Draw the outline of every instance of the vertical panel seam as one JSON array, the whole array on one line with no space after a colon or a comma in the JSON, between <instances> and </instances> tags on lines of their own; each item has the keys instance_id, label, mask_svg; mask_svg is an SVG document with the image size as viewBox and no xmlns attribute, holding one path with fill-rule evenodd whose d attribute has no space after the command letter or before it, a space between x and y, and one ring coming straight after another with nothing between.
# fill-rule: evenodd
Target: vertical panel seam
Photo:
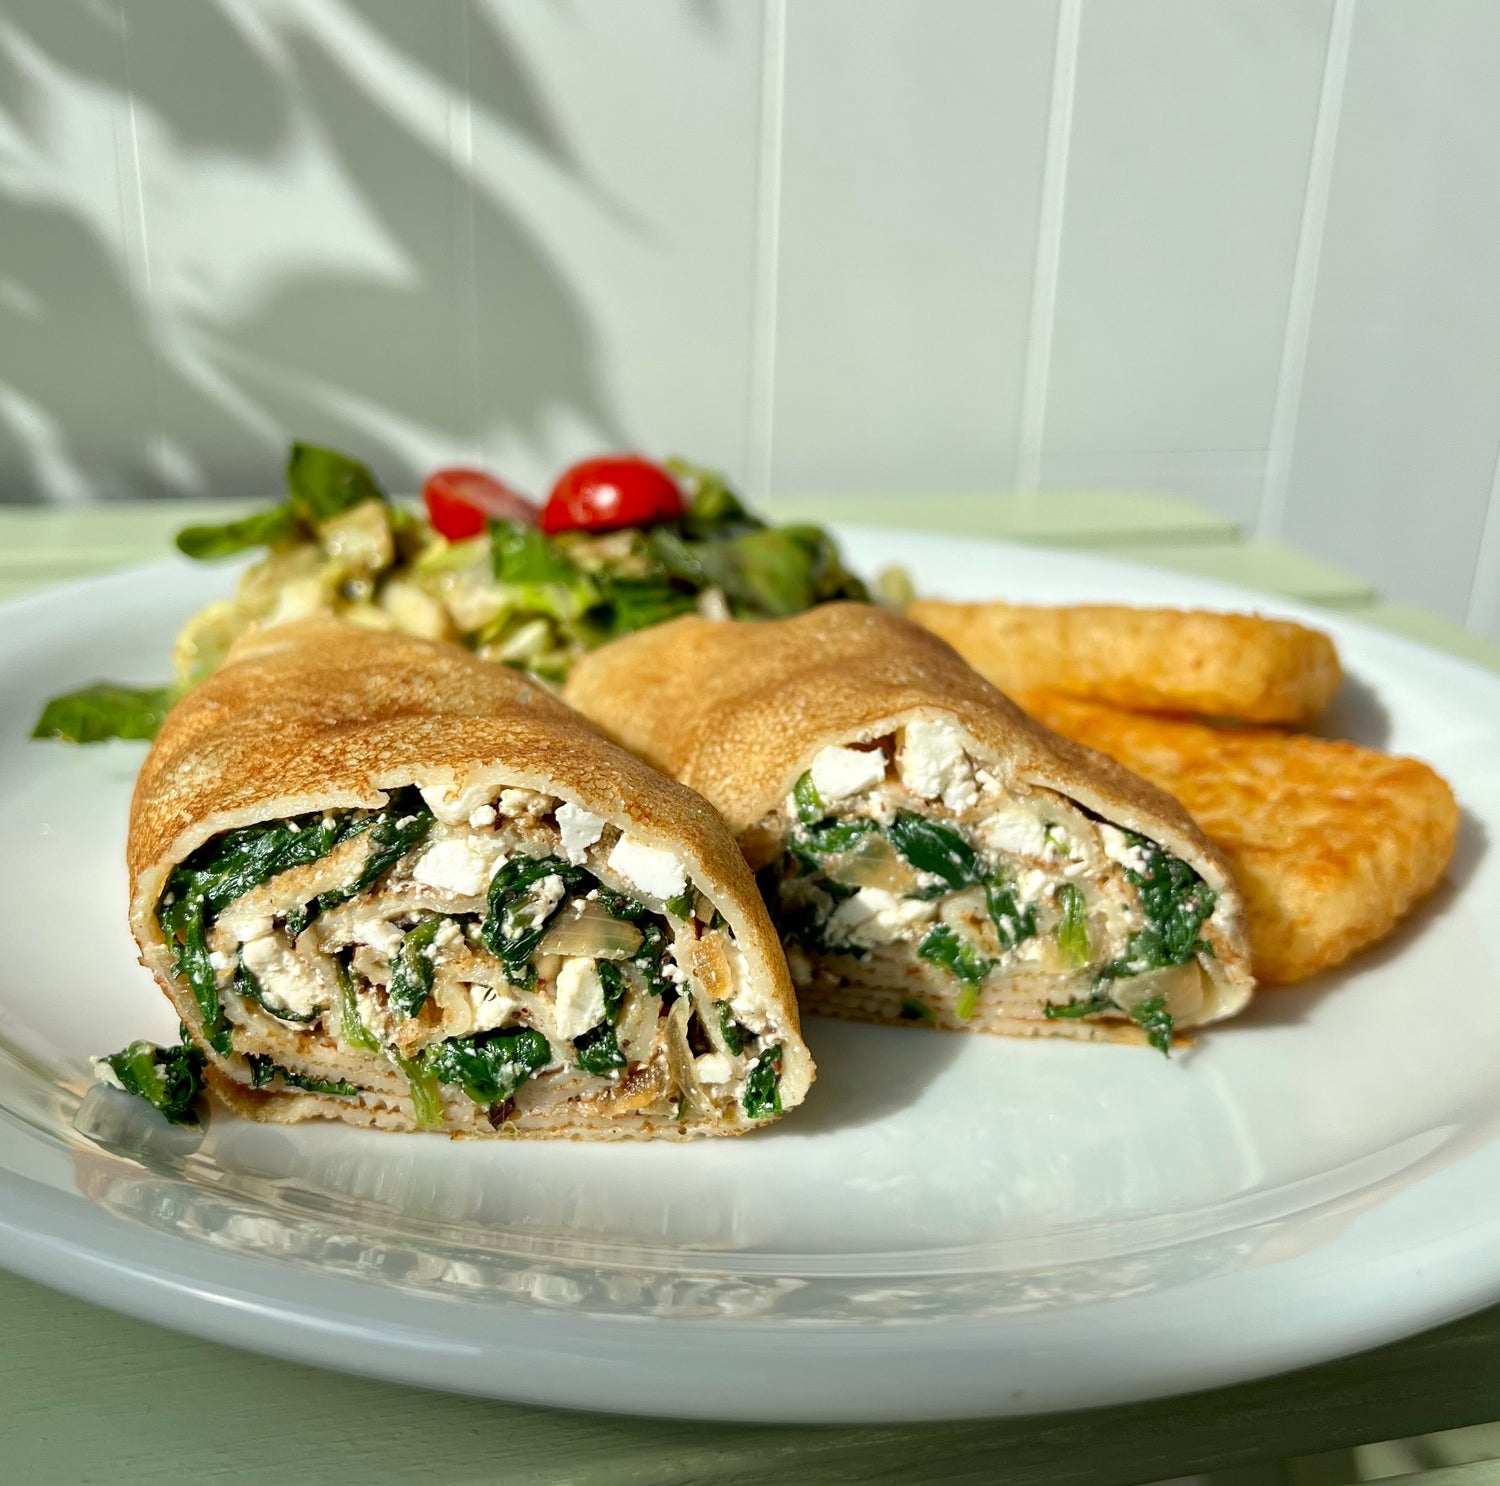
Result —
<instances>
[{"instance_id":1,"label":"vertical panel seam","mask_svg":"<svg viewBox=\"0 0 1500 1486\"><path fill-rule=\"evenodd\" d=\"M1263 485L1255 533L1262 540L1280 538L1285 519L1292 457L1300 413L1342 111L1355 14L1354 0L1334 0L1304 195L1304 201L1288 297L1287 316L1269 435Z\"/></svg>"},{"instance_id":2,"label":"vertical panel seam","mask_svg":"<svg viewBox=\"0 0 1500 1486\"><path fill-rule=\"evenodd\" d=\"M769 492L773 462L775 375L778 311L787 21L786 0L769 0L762 12L761 87L757 182L755 276L752 300L753 318L747 416L746 487L752 498L763 499Z\"/></svg>"},{"instance_id":3,"label":"vertical panel seam","mask_svg":"<svg viewBox=\"0 0 1500 1486\"><path fill-rule=\"evenodd\" d=\"M449 100L450 119L449 130L450 166L455 176L457 193L450 219L456 258L455 310L466 322L460 329L468 387L468 408L473 428L472 449L481 463L487 458L481 396L477 236L475 193L472 64L468 7L460 4L457 8L456 50L462 96Z\"/></svg>"},{"instance_id":4,"label":"vertical panel seam","mask_svg":"<svg viewBox=\"0 0 1500 1486\"><path fill-rule=\"evenodd\" d=\"M1500 449L1497 454L1466 613L1466 627L1494 639L1500 639Z\"/></svg>"},{"instance_id":5,"label":"vertical panel seam","mask_svg":"<svg viewBox=\"0 0 1500 1486\"><path fill-rule=\"evenodd\" d=\"M1015 489L1032 494L1039 488L1050 382L1057 295L1081 32L1082 0L1060 0L1042 185L1038 207L1037 245L1033 275L1032 298L1018 432Z\"/></svg>"},{"instance_id":6,"label":"vertical panel seam","mask_svg":"<svg viewBox=\"0 0 1500 1486\"><path fill-rule=\"evenodd\" d=\"M136 103L130 59L128 0L117 0L124 103L115 105L116 170L121 226L121 240L134 313L149 362L147 372L152 427L140 429L141 460L149 467L152 445L162 432L160 351L155 326L155 304Z\"/></svg>"}]
</instances>

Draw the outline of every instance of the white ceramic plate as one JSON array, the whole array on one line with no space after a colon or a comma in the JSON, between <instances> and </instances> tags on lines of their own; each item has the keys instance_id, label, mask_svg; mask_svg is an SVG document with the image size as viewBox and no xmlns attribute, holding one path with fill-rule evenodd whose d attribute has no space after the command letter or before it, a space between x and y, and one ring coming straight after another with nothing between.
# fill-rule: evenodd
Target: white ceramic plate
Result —
<instances>
[{"instance_id":1,"label":"white ceramic plate","mask_svg":"<svg viewBox=\"0 0 1500 1486\"><path fill-rule=\"evenodd\" d=\"M1500 827L1500 678L1326 613L1301 615L1335 633L1353 679L1334 726L1361 740L1428 758L1454 783L1466 813L1451 884L1387 945L1313 984L1273 993L1169 1063L1143 1050L808 1022L821 1075L808 1104L772 1130L739 1141L639 1148L473 1143L327 1127L263 1128L216 1113L204 1133L171 1130L136 1100L88 1084L88 1055L175 1029L126 932L123 840L139 744L77 749L25 741L42 699L91 679L160 680L180 620L227 585L226 571L173 562L56 591L0 609L0 812L6 845L0 863L0 1261L51 1286L213 1339L354 1372L525 1402L735 1420L883 1421L1024 1413L1126 1401L1266 1374L1383 1342L1500 1299L1500 985L1495 934L1500 866L1485 840ZM863 572L899 560L928 594L1293 608L1222 586L1082 556L913 534L847 531L848 551Z\"/></svg>"}]
</instances>

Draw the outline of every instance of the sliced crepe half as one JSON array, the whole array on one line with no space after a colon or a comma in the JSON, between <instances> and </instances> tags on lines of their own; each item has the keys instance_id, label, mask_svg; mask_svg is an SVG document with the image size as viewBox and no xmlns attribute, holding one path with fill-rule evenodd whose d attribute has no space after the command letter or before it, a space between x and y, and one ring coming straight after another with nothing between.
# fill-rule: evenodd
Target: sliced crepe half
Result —
<instances>
[{"instance_id":1,"label":"sliced crepe half","mask_svg":"<svg viewBox=\"0 0 1500 1486\"><path fill-rule=\"evenodd\" d=\"M1229 1016L1245 1006L1252 989L1241 899L1219 854L1175 801L1116 763L1040 728L965 664L950 647L914 624L871 606L838 603L783 621L749 624L686 617L610 644L582 660L567 684L567 699L644 759L708 797L724 814L753 868L782 937L804 1010L893 1023L904 1020L1011 1034L1146 1040L1166 1049L1174 1032Z\"/></svg>"},{"instance_id":2,"label":"sliced crepe half","mask_svg":"<svg viewBox=\"0 0 1500 1486\"><path fill-rule=\"evenodd\" d=\"M435 1128L465 1134L610 1138L742 1133L802 1101L813 1075L781 949L747 868L720 818L695 794L648 769L535 684L454 648L318 619L249 635L169 716L138 777L130 825L131 923L143 957L206 1056L209 1087L241 1114L285 1123L322 1116L391 1129Z\"/></svg>"}]
</instances>

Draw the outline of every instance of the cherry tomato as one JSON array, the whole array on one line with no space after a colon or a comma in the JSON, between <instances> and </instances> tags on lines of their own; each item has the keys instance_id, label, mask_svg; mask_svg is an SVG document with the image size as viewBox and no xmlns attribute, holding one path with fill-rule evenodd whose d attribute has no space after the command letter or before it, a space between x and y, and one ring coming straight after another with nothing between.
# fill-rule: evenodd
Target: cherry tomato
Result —
<instances>
[{"instance_id":1,"label":"cherry tomato","mask_svg":"<svg viewBox=\"0 0 1500 1486\"><path fill-rule=\"evenodd\" d=\"M654 524L681 516L685 509L680 489L668 471L636 455L614 455L584 461L563 472L541 514L541 529L549 534L572 529L599 531Z\"/></svg>"},{"instance_id":2,"label":"cherry tomato","mask_svg":"<svg viewBox=\"0 0 1500 1486\"><path fill-rule=\"evenodd\" d=\"M483 471L465 468L447 468L436 471L426 482L423 493L431 524L439 534L454 542L484 534L490 519L512 521L532 526L537 525L538 511L534 503Z\"/></svg>"}]
</instances>

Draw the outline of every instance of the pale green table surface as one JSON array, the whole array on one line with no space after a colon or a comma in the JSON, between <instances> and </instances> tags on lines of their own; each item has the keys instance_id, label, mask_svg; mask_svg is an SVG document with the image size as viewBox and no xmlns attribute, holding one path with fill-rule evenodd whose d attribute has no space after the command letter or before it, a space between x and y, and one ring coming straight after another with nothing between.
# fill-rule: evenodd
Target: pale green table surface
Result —
<instances>
[{"instance_id":1,"label":"pale green table surface","mask_svg":"<svg viewBox=\"0 0 1500 1486\"><path fill-rule=\"evenodd\" d=\"M1500 1419L1500 1307L1392 1346L1280 1378L1151 1404L1025 1420L879 1429L710 1426L559 1412L435 1394L282 1363L133 1321L0 1272L0 1482L129 1484L263 1478L291 1486L312 1482L555 1483L755 1483L775 1482L1132 1483L1258 1461L1305 1456ZM1500 669L1500 649L1418 609L1380 604L1368 584L1303 554L1268 544L1243 543L1225 521L1166 496L1081 492L1041 496L855 497L783 500L771 507L776 518L907 526L1097 550L1332 607ZM162 555L176 526L232 507L184 502L59 509L0 508L0 598ZM1287 1468L1286 1480L1325 1486L1351 1478L1339 1465L1352 1457L1321 1454L1319 1461ZM1420 1476L1425 1486L1473 1486L1496 1475L1484 1465L1454 1465Z\"/></svg>"}]
</instances>

